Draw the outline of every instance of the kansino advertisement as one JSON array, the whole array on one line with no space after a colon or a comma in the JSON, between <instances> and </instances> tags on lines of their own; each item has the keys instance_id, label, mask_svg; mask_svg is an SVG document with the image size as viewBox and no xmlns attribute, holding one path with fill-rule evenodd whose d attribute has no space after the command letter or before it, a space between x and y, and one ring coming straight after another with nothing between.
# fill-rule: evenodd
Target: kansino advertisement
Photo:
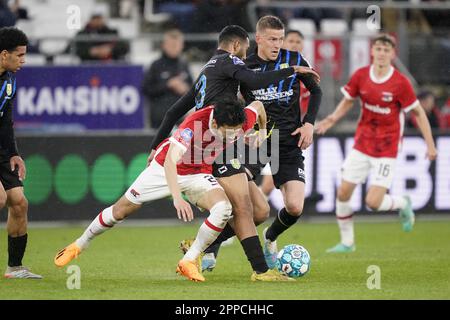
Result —
<instances>
[{"instance_id":1,"label":"kansino advertisement","mask_svg":"<svg viewBox=\"0 0 450 320\"><path fill-rule=\"evenodd\" d=\"M14 109L15 128L23 131L30 130L47 131L76 130L140 129L144 127L144 118L143 103L140 91L143 75L143 70L141 66L92 66L26 67L17 74L17 81L20 85L17 90L16 105ZM42 82L43 77L47 80Z\"/></svg>"},{"instance_id":2,"label":"kansino advertisement","mask_svg":"<svg viewBox=\"0 0 450 320\"><path fill-rule=\"evenodd\" d=\"M145 135L138 136L124 135L94 136L85 135L81 136L42 137L22 136L18 137L18 144L27 166L27 178L25 182L25 192L30 204L29 216L31 220L66 220L91 219L106 205L114 203L124 192L146 166L147 153L152 137ZM396 164L394 182L390 192L394 194L408 194L413 200L413 208L419 213L450 212L450 136L436 136L436 143L440 154L434 163L426 159L426 144L420 136L406 136ZM306 193L318 192L323 198L306 211L304 215L334 214L336 188L340 180L341 167L346 154L352 149L353 137L347 135L319 137L305 155ZM171 202L166 199L147 204L134 218L177 218ZM366 184L357 188L351 201L354 211L370 212L364 204Z\"/></svg>"}]
</instances>

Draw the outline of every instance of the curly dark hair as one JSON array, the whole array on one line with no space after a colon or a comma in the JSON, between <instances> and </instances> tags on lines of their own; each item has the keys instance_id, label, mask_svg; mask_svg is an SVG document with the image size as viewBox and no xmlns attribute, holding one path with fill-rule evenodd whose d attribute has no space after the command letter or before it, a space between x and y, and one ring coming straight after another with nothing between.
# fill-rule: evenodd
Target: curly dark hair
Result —
<instances>
[{"instance_id":1,"label":"curly dark hair","mask_svg":"<svg viewBox=\"0 0 450 320\"><path fill-rule=\"evenodd\" d=\"M5 28L0 28L0 52L6 50L12 52L10 51L15 51L18 46L24 46L28 45L28 39L24 32L14 27L3 27Z\"/></svg>"},{"instance_id":2,"label":"curly dark hair","mask_svg":"<svg viewBox=\"0 0 450 320\"><path fill-rule=\"evenodd\" d=\"M225 99L214 103L214 110L213 117L216 121L218 127L224 126L224 125L233 127L236 126L241 125L246 121L246 117L243 106L237 99Z\"/></svg>"}]
</instances>

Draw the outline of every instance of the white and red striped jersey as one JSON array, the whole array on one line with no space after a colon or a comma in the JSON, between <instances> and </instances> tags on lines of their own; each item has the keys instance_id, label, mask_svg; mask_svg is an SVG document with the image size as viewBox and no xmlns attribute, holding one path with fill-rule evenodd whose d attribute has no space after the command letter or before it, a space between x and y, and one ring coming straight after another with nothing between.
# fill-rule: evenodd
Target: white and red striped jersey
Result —
<instances>
[{"instance_id":1,"label":"white and red striped jersey","mask_svg":"<svg viewBox=\"0 0 450 320\"><path fill-rule=\"evenodd\" d=\"M404 114L408 112L419 105L418 101L413 88L409 80L401 73L392 66L386 76L381 79L377 79L374 74L374 65L359 68L352 76L350 80L341 90L344 95L347 99L354 99L358 97L361 99L361 103L362 111L355 135L355 140L354 149L373 157L389 157L396 158L397 156L403 133L404 123Z\"/></svg>"},{"instance_id":2,"label":"white and red striped jersey","mask_svg":"<svg viewBox=\"0 0 450 320\"><path fill-rule=\"evenodd\" d=\"M212 174L212 164L217 155L234 142L225 143L221 138L216 136L215 131L211 126L213 118L214 106L209 106L193 113L186 118L170 138L164 140L157 148L154 159L162 166L164 166L164 162L168 151L170 143L174 143L183 149L184 153L180 161L177 165L177 171L178 175L188 175L201 173ZM246 120L242 127L241 135L255 125L258 115L257 110L249 106L244 109L246 116Z\"/></svg>"}]
</instances>

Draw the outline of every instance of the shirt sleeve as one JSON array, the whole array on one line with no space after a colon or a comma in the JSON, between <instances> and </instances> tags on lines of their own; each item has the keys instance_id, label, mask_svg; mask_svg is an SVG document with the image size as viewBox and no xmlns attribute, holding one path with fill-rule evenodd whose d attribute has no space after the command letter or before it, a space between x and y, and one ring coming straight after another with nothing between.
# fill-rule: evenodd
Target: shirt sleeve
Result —
<instances>
[{"instance_id":1,"label":"shirt sleeve","mask_svg":"<svg viewBox=\"0 0 450 320\"><path fill-rule=\"evenodd\" d=\"M244 132L252 128L253 128L256 123L258 117L258 113L256 109L250 106L248 106L244 109L246 116L246 120L244 123L243 128L242 128Z\"/></svg>"},{"instance_id":2,"label":"shirt sleeve","mask_svg":"<svg viewBox=\"0 0 450 320\"><path fill-rule=\"evenodd\" d=\"M170 142L175 144L181 148L184 154L186 152L190 145L193 137L193 130L189 125L188 123L182 123L180 126L169 139Z\"/></svg>"},{"instance_id":3,"label":"shirt sleeve","mask_svg":"<svg viewBox=\"0 0 450 320\"><path fill-rule=\"evenodd\" d=\"M316 117L318 113L320 106L323 94L320 86L314 79L312 75L308 74L300 74L299 77L300 81L304 84L305 88L309 91L310 95L308 104L307 111L303 119L302 123L310 123L314 125ZM300 64L302 66L311 67L308 61L302 57Z\"/></svg>"},{"instance_id":4,"label":"shirt sleeve","mask_svg":"<svg viewBox=\"0 0 450 320\"><path fill-rule=\"evenodd\" d=\"M229 55L223 62L222 69L224 73L227 77L232 78L238 80L252 90L271 85L289 77L294 74L294 70L292 67L286 68L280 70L265 72L256 72L248 68L242 60L235 56Z\"/></svg>"},{"instance_id":5,"label":"shirt sleeve","mask_svg":"<svg viewBox=\"0 0 450 320\"><path fill-rule=\"evenodd\" d=\"M360 72L356 71L352 76L349 81L345 86L341 87L341 91L345 98L351 100L353 100L359 96L359 84Z\"/></svg>"},{"instance_id":6,"label":"shirt sleeve","mask_svg":"<svg viewBox=\"0 0 450 320\"><path fill-rule=\"evenodd\" d=\"M417 98L413 88L409 80L405 77L401 86L401 90L399 90L399 94L398 99L400 105L403 111L406 113L410 111L416 107L420 104Z\"/></svg>"},{"instance_id":7,"label":"shirt sleeve","mask_svg":"<svg viewBox=\"0 0 450 320\"><path fill-rule=\"evenodd\" d=\"M6 151L9 157L18 156L19 154L15 137L13 125L12 112L12 102L8 102L9 105L6 105L4 109L5 110L3 115L0 119L1 124L0 127L0 145L2 149Z\"/></svg>"}]
</instances>

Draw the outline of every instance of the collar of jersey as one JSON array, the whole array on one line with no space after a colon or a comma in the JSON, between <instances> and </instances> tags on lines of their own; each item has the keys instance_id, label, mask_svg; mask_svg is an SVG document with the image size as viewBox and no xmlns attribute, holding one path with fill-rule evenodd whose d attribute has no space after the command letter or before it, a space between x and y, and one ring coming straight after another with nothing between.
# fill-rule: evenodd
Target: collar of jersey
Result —
<instances>
[{"instance_id":1,"label":"collar of jersey","mask_svg":"<svg viewBox=\"0 0 450 320\"><path fill-rule=\"evenodd\" d=\"M374 71L374 65L371 65L370 68L369 72L370 78L374 83L380 84L385 82L389 80L392 76L394 72L394 67L391 65L387 75L380 79L376 78Z\"/></svg>"}]
</instances>

